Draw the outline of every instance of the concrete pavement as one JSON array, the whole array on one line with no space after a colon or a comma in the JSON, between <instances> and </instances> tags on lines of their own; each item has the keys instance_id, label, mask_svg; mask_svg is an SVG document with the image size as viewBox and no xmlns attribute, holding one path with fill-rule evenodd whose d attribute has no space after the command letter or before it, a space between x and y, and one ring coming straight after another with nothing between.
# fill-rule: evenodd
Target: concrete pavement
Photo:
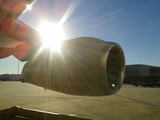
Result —
<instances>
[{"instance_id":1,"label":"concrete pavement","mask_svg":"<svg viewBox=\"0 0 160 120\"><path fill-rule=\"evenodd\" d=\"M17 105L24 108L36 109L46 111L52 112L56 113L67 114L84 118L87 118L95 120L135 120L159 120L160 118L160 88L138 87L137 87L130 85L123 85L122 89L116 94L115 95L100 97L94 97L74 96L68 95L56 92L50 90L46 90L46 91L42 88L27 83L15 82L1 82L0 85L0 109L10 108L11 107Z\"/></svg>"}]
</instances>

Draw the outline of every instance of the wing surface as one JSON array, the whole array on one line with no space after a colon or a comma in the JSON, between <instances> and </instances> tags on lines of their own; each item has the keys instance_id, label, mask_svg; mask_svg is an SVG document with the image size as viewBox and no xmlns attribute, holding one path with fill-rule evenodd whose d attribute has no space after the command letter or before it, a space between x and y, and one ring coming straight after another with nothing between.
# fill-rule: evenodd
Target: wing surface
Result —
<instances>
[{"instance_id":1,"label":"wing surface","mask_svg":"<svg viewBox=\"0 0 160 120\"><path fill-rule=\"evenodd\" d=\"M32 54L31 53L35 52L39 47L41 44L40 38L40 34L35 30L27 25L21 21L17 19L26 9L26 7L28 4L32 4L36 1L34 0L2 0L0 3L0 59L3 58L13 55L18 59L22 61L28 60L30 56L31 57Z\"/></svg>"}]
</instances>

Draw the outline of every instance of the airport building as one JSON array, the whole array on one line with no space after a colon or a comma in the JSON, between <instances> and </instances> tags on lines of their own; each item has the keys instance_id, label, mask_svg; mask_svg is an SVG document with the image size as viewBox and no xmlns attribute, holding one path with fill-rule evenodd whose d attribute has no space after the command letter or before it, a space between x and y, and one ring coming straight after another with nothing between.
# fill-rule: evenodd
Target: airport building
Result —
<instances>
[{"instance_id":1,"label":"airport building","mask_svg":"<svg viewBox=\"0 0 160 120\"><path fill-rule=\"evenodd\" d=\"M0 76L0 80L3 81L17 81L21 79L22 79L22 75L20 74L3 74L1 75Z\"/></svg>"},{"instance_id":2,"label":"airport building","mask_svg":"<svg viewBox=\"0 0 160 120\"><path fill-rule=\"evenodd\" d=\"M138 81L144 81L155 80L160 81L160 67L158 67L147 65L140 64L137 64L133 65L126 65L126 74L125 78L124 83L132 83Z\"/></svg>"}]
</instances>

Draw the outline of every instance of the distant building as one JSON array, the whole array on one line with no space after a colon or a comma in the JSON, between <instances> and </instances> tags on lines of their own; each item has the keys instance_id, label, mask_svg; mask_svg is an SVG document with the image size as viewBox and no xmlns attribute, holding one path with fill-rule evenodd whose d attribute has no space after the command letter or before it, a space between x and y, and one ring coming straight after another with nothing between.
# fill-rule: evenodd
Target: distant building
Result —
<instances>
[{"instance_id":1,"label":"distant building","mask_svg":"<svg viewBox=\"0 0 160 120\"><path fill-rule=\"evenodd\" d=\"M22 77L22 75L20 74L10 74L10 79L14 81L20 80Z\"/></svg>"},{"instance_id":2,"label":"distant building","mask_svg":"<svg viewBox=\"0 0 160 120\"><path fill-rule=\"evenodd\" d=\"M155 80L160 81L160 67L158 67L147 65L140 64L136 64L134 65L126 65L126 74L125 78L124 83L133 83L135 81L147 81L152 79Z\"/></svg>"},{"instance_id":3,"label":"distant building","mask_svg":"<svg viewBox=\"0 0 160 120\"><path fill-rule=\"evenodd\" d=\"M21 79L22 77L22 75L20 74L3 74L1 75L0 76L0 80L5 81L17 81Z\"/></svg>"},{"instance_id":4,"label":"distant building","mask_svg":"<svg viewBox=\"0 0 160 120\"><path fill-rule=\"evenodd\" d=\"M4 76L0 75L0 81L1 79L1 78Z\"/></svg>"}]
</instances>

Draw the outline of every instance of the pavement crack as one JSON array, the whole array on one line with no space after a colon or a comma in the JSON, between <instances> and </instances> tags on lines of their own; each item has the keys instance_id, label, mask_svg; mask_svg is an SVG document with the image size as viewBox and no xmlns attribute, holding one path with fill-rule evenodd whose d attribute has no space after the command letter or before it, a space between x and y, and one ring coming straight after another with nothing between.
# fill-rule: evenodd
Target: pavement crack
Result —
<instances>
[{"instance_id":1,"label":"pavement crack","mask_svg":"<svg viewBox=\"0 0 160 120\"><path fill-rule=\"evenodd\" d=\"M140 103L150 106L157 108L159 108L160 110L160 106L158 105L157 105L150 103L142 101L135 99L123 96L119 95L113 95L119 97L130 100Z\"/></svg>"}]
</instances>

